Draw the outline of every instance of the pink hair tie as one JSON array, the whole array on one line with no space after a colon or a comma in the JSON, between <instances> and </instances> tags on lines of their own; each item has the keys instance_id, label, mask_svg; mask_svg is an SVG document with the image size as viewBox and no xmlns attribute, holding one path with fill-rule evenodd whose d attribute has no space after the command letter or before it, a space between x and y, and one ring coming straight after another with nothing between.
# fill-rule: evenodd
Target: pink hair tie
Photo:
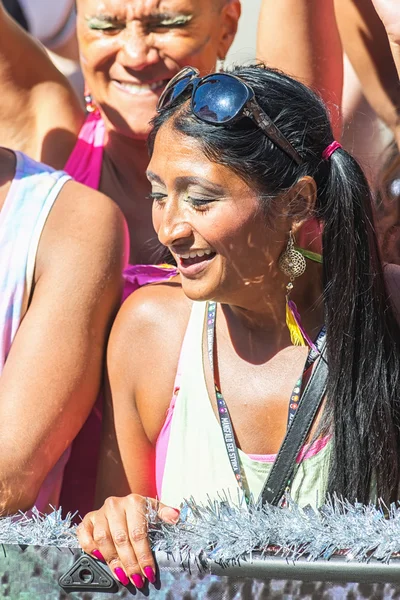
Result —
<instances>
[{"instance_id":1,"label":"pink hair tie","mask_svg":"<svg viewBox=\"0 0 400 600\"><path fill-rule=\"evenodd\" d=\"M327 160L331 157L331 156L337 149L342 148L342 146L339 142L335 141L332 142L332 143L328 145L324 151L322 153L322 159Z\"/></svg>"}]
</instances>

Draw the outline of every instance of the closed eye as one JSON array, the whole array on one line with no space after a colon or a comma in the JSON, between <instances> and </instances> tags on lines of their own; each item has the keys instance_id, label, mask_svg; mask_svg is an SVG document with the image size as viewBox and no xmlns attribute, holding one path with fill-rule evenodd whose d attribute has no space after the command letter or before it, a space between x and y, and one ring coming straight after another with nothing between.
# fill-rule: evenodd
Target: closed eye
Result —
<instances>
[{"instance_id":1,"label":"closed eye","mask_svg":"<svg viewBox=\"0 0 400 600\"><path fill-rule=\"evenodd\" d=\"M152 17L148 20L147 27L152 30L161 29L182 28L186 26L192 19L192 15L178 15L174 16L164 15L160 15Z\"/></svg>"},{"instance_id":2,"label":"closed eye","mask_svg":"<svg viewBox=\"0 0 400 600\"><path fill-rule=\"evenodd\" d=\"M154 201L158 201L159 202L167 198L167 194L163 194L158 192L151 192L147 197L147 199Z\"/></svg>"},{"instance_id":3,"label":"closed eye","mask_svg":"<svg viewBox=\"0 0 400 600\"><path fill-rule=\"evenodd\" d=\"M195 206L203 206L215 201L214 199L199 198L195 198L190 196L187 196L186 201L190 202L191 203Z\"/></svg>"},{"instance_id":4,"label":"closed eye","mask_svg":"<svg viewBox=\"0 0 400 600\"><path fill-rule=\"evenodd\" d=\"M87 24L89 29L110 32L117 31L121 30L125 28L125 23L123 22L108 16L103 16L99 17L95 17L87 19Z\"/></svg>"}]
</instances>

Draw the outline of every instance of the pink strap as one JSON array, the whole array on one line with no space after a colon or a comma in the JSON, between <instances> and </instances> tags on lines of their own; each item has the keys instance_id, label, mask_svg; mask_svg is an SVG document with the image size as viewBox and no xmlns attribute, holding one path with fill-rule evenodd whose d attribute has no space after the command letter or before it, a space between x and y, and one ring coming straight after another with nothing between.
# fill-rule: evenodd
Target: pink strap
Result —
<instances>
[{"instance_id":1,"label":"pink strap","mask_svg":"<svg viewBox=\"0 0 400 600\"><path fill-rule=\"evenodd\" d=\"M332 143L328 145L322 153L322 159L324 160L328 160L334 152L338 149L342 148L342 146L339 142L335 141L332 142Z\"/></svg>"},{"instance_id":2,"label":"pink strap","mask_svg":"<svg viewBox=\"0 0 400 600\"><path fill-rule=\"evenodd\" d=\"M78 182L82 183L93 189L99 189L102 165L105 133L104 123L99 112L97 111L88 115L83 125L74 148L64 168L64 170Z\"/></svg>"},{"instance_id":3,"label":"pink strap","mask_svg":"<svg viewBox=\"0 0 400 600\"><path fill-rule=\"evenodd\" d=\"M172 419L176 401L179 392L181 380L183 372L183 363L184 357L187 353L186 350L189 344L189 324L188 324L182 344L175 378L172 398L166 414L166 418L163 425L156 442L156 458L155 462L156 472L156 486L158 498L161 498L162 486L170 435Z\"/></svg>"}]
</instances>

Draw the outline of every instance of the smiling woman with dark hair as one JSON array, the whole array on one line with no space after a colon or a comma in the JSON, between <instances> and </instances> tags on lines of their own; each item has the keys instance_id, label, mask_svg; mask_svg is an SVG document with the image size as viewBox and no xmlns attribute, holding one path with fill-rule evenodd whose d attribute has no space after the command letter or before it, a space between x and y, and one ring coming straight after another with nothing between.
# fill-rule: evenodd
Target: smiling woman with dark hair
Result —
<instances>
[{"instance_id":1,"label":"smiling woman with dark hair","mask_svg":"<svg viewBox=\"0 0 400 600\"><path fill-rule=\"evenodd\" d=\"M87 515L78 531L83 550L107 561L121 582L143 586L142 574L154 582L154 563L148 544L143 514L149 501L157 506L162 520L176 522L183 498L205 501L227 494L234 500L238 493L277 503L288 486L298 504L320 505L329 491L360 501L398 498L400 425L400 329L394 312L399 309L399 270L389 267L384 275L371 218L371 193L358 163L334 140L325 105L310 89L279 71L253 65L201 78L195 69L185 68L162 94L150 141L151 159L147 172L152 188L154 226L160 241L176 258L183 290L172 282L140 289L124 304L112 330L108 355L110 394L99 485L99 500L106 498L102 508Z\"/></svg>"}]
</instances>

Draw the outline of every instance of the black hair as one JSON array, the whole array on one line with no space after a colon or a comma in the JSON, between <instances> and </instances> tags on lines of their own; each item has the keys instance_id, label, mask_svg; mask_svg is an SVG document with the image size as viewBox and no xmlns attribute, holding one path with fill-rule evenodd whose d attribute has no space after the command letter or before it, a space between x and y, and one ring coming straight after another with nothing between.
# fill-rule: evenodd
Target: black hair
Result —
<instances>
[{"instance_id":1,"label":"black hair","mask_svg":"<svg viewBox=\"0 0 400 600\"><path fill-rule=\"evenodd\" d=\"M155 137L161 126L172 118L171 124L177 131L197 139L207 157L230 168L258 192L267 212L275 196L291 188L301 177L308 175L315 179L318 191L314 215L323 225L323 295L327 333L327 355L329 367L327 398L322 418L323 426L329 429L334 437L328 483L328 493L334 492L352 501L366 502L370 499L371 483L376 482L377 495L388 502L397 497L400 468L399 458L400 404L400 328L389 300L373 225L371 192L360 166L344 149L337 149L328 160L322 160L322 152L334 140L326 106L315 93L304 85L279 71L260 65L233 68L232 72L253 88L258 103L304 159L304 164L298 165L268 138L250 118L244 117L233 123L220 126L204 123L193 114L187 101L189 92L155 117L149 143L151 153Z\"/></svg>"}]
</instances>

